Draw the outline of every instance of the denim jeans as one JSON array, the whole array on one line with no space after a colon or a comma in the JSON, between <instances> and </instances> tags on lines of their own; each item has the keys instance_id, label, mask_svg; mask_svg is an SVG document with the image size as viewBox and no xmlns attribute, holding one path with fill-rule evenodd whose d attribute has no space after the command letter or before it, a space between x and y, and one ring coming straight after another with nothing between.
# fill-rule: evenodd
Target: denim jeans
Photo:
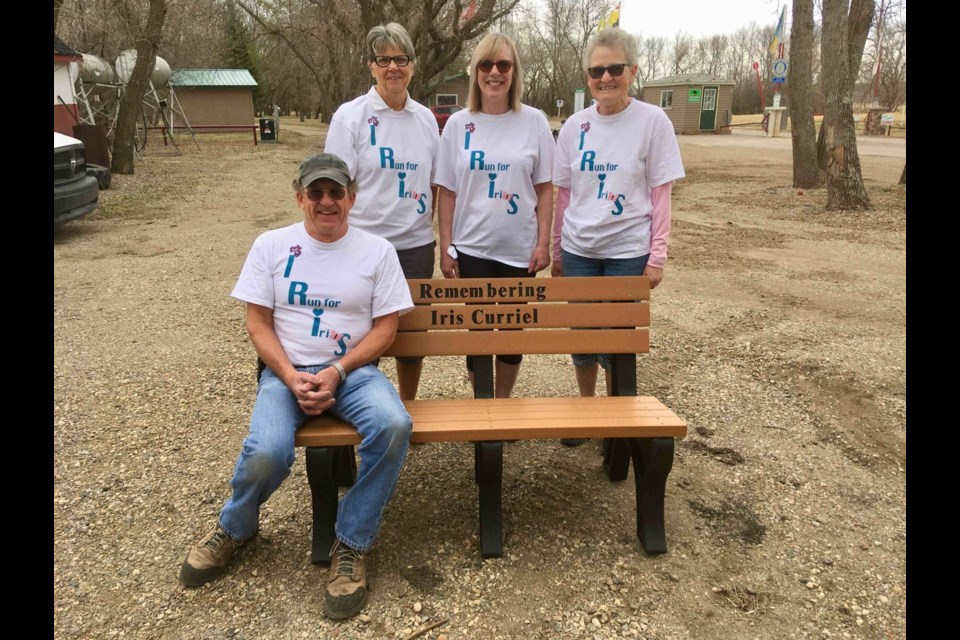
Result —
<instances>
[{"instance_id":1,"label":"denim jeans","mask_svg":"<svg viewBox=\"0 0 960 640\"><path fill-rule=\"evenodd\" d=\"M565 250L561 249L562 268L564 276L577 277L618 276L634 276L643 275L650 254L632 258L611 258L603 259L589 258L570 253ZM611 360L607 354L573 354L572 359L575 366L593 365L599 362L604 369L609 369Z\"/></svg>"},{"instance_id":2,"label":"denim jeans","mask_svg":"<svg viewBox=\"0 0 960 640\"><path fill-rule=\"evenodd\" d=\"M362 438L359 449L360 461L356 482L339 501L336 528L336 536L349 546L362 551L371 547L380 526L383 510L393 493L407 454L412 422L393 385L376 367L369 364L349 373L335 391L336 405L327 411L356 427ZM257 533L259 526L259 508L289 475L295 456L294 438L296 430L308 417L299 407L295 396L270 368L265 368L261 374L248 437L244 440L231 483L232 493L220 513L220 524L233 539L244 540ZM324 366L298 367L314 374Z\"/></svg>"}]
</instances>

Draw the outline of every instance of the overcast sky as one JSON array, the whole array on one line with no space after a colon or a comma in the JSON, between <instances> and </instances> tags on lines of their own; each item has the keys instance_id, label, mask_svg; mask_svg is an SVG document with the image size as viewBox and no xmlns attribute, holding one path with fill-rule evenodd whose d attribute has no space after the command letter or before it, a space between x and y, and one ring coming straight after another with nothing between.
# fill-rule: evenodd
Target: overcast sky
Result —
<instances>
[{"instance_id":1,"label":"overcast sky","mask_svg":"<svg viewBox=\"0 0 960 640\"><path fill-rule=\"evenodd\" d=\"M696 38L717 34L731 34L741 26L756 22L759 26L776 25L784 0L621 0L621 16L620 27L645 38L659 36L670 38L679 30ZM788 7L787 18L789 24L790 11Z\"/></svg>"}]
</instances>

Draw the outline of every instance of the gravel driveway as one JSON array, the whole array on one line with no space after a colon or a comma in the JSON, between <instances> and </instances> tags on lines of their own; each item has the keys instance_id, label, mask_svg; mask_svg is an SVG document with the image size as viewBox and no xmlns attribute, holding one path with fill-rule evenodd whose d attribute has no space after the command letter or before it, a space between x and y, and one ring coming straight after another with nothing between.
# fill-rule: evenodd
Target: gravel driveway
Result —
<instances>
[{"instance_id":1,"label":"gravel driveway","mask_svg":"<svg viewBox=\"0 0 960 640\"><path fill-rule=\"evenodd\" d=\"M640 392L657 396L689 422L690 435L679 443L666 497L667 555L646 557L636 538L632 479L612 485L603 476L598 442L571 449L549 441L507 443L504 464L505 557L480 561L472 446L462 443L414 446L370 560L373 593L363 615L340 624L322 617L323 570L310 564L310 497L300 450L291 476L263 509L260 535L220 580L194 591L181 587L176 573L188 547L212 524L223 501L255 394L255 353L245 334L242 307L228 296L255 235L299 218L289 184L302 157L321 147L326 127L283 123L280 144L254 147L246 136L201 136L199 151L185 140L180 157L149 147L134 176L115 176L97 214L64 226L54 237L54 637L66 639L301 639L404 638L440 620L419 638L452 639L662 639L905 638L906 629L906 428L905 187L896 186L904 160L893 155L861 155L874 211L854 214L823 213L826 192L792 190L789 147L701 143L705 136L679 138L688 176L676 187L674 223L665 280L652 296L651 352L637 363ZM574 376L567 356L528 356L520 373L516 395L575 396ZM461 359L436 357L426 361L420 397L470 397Z\"/></svg>"}]
</instances>

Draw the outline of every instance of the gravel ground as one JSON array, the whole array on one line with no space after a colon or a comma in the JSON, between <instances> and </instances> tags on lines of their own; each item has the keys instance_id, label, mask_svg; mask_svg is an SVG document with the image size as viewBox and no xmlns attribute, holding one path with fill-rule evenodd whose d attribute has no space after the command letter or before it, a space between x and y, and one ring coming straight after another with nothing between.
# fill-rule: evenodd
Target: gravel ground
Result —
<instances>
[{"instance_id":1,"label":"gravel ground","mask_svg":"<svg viewBox=\"0 0 960 640\"><path fill-rule=\"evenodd\" d=\"M790 189L790 150L760 151L679 139L689 177L677 185L670 257L664 282L652 295L651 351L637 362L640 392L657 396L689 422L690 433L678 446L666 499L667 555L646 557L636 538L632 479L611 485L602 473L598 442L572 449L547 441L508 443L504 463L505 557L480 561L472 447L462 443L414 446L370 559L372 594L363 616L338 624L322 617L323 570L309 563L311 515L301 449L290 478L262 510L261 537L242 551L226 576L202 589L185 590L176 577L187 548L212 524L224 499L253 403L256 357L243 328L243 308L228 296L255 235L298 219L289 183L301 158L322 145L323 126L282 126L281 144L253 147L244 136L200 136L200 150L182 141L180 158L151 148L132 176L115 176L96 215L66 225L54 237L54 636L58 638L208 639L403 638L436 622L442 623L419 637L434 639L904 638L906 633L906 427L905 188L896 186L903 158L862 156L874 211L855 214L823 213L826 192ZM527 356L516 395L561 396L577 394L567 356ZM420 397L470 397L469 386L459 357L427 359Z\"/></svg>"}]
</instances>

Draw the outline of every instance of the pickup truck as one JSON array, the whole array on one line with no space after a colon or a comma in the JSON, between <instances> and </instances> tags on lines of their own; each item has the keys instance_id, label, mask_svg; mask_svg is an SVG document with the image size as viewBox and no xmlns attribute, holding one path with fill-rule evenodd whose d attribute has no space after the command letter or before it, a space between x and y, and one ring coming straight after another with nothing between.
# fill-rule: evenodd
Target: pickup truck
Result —
<instances>
[{"instance_id":1,"label":"pickup truck","mask_svg":"<svg viewBox=\"0 0 960 640\"><path fill-rule=\"evenodd\" d=\"M54 228L94 211L98 203L99 184L96 176L87 172L84 144L79 140L54 131Z\"/></svg>"}]
</instances>

